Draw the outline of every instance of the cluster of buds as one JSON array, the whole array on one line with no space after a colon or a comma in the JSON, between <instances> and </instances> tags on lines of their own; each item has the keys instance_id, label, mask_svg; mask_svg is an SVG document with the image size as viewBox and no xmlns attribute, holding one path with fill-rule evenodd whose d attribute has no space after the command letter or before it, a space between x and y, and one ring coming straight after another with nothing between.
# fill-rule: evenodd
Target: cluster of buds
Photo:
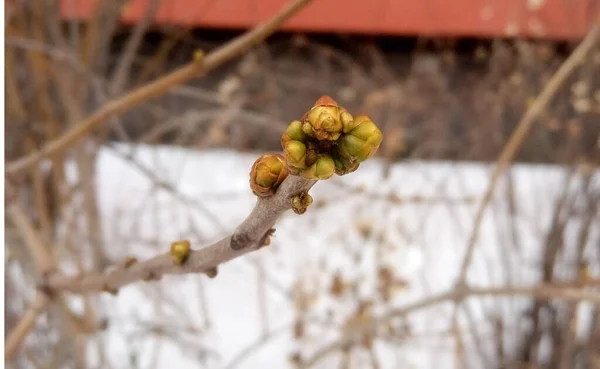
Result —
<instances>
[{"instance_id":1,"label":"cluster of buds","mask_svg":"<svg viewBox=\"0 0 600 369\"><path fill-rule=\"evenodd\" d=\"M284 154L271 153L263 155L254 162L250 174L250 186L254 194L259 197L268 197L274 195L279 187L289 174L296 175L308 180L325 180L336 174L342 176L358 169L360 163L372 157L378 149L383 139L382 131L366 116L353 117L346 109L340 106L330 96L322 96L302 118L291 122L280 139ZM296 197L292 202L292 207L296 213L302 214L311 202L310 196Z\"/></svg>"},{"instance_id":2,"label":"cluster of buds","mask_svg":"<svg viewBox=\"0 0 600 369\"><path fill-rule=\"evenodd\" d=\"M374 123L366 116L353 117L347 110L340 106L328 96L322 96L315 104L301 119L292 121L282 136L281 142L290 173L311 180L321 180L330 178L334 173L341 176L352 172L358 169L360 163L373 156L381 144L383 137L382 133Z\"/></svg>"}]
</instances>

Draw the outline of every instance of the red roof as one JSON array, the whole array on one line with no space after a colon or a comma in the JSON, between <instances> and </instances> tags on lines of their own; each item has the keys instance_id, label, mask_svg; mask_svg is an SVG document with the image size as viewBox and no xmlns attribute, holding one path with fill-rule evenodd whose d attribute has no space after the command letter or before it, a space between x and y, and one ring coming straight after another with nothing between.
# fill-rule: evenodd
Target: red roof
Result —
<instances>
[{"instance_id":1,"label":"red roof","mask_svg":"<svg viewBox=\"0 0 600 369\"><path fill-rule=\"evenodd\" d=\"M284 30L400 35L500 37L523 36L548 39L578 39L583 37L593 21L600 16L600 0L315 0L284 25ZM284 6L290 0L162 0L155 20L156 24L173 24L196 27L247 28L266 20ZM85 18L90 15L96 0L60 0L62 13L65 18ZM142 16L151 0L129 0L123 8L123 22L135 24Z\"/></svg>"}]
</instances>

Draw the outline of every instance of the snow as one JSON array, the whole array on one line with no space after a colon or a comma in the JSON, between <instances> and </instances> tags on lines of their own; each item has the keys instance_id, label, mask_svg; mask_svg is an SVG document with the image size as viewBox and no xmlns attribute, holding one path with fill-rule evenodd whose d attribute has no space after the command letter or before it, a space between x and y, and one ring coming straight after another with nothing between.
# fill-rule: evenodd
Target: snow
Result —
<instances>
[{"instance_id":1,"label":"snow","mask_svg":"<svg viewBox=\"0 0 600 369\"><path fill-rule=\"evenodd\" d=\"M139 368L157 367L196 368L223 368L256 341L266 341L235 363L237 368L292 367L290 356L297 351L305 357L340 336L340 325L356 310L357 296L348 295L337 298L327 292L336 271L347 284L356 284L358 297L374 300L374 314L448 290L454 285L477 207L488 183L491 166L474 163L422 162L414 161L393 165L386 178L384 163L374 159L363 164L357 172L318 183L311 192L315 202L302 217L288 211L279 221L271 246L221 266L215 280L201 275L169 276L159 282L135 284L122 289L117 296L102 295L103 308L110 325L101 336L112 368L129 368L136 352ZM225 150L195 151L180 148L119 145L101 150L97 170L97 185L107 250L114 261L133 254L141 260L167 250L173 240L189 239L195 249L204 246L233 230L251 210L256 200L248 188L248 173L257 153L243 154ZM505 196L508 187L504 178L498 187L497 195L485 216L468 280L475 286L527 285L539 280L536 265L556 200L562 190L567 173L562 168L540 165L519 165L511 168L517 212L511 219ZM401 344L377 341L374 346L382 368L453 368L455 349L450 331L451 304L446 303L415 313L408 320L410 335L401 339ZM518 309L525 307L523 298L500 299L480 298L468 303L481 338L490 333L490 325L483 321L498 313L516 326ZM406 282L407 288L398 289L388 302L375 297L377 263L393 268L395 277ZM298 316L295 297L301 284L308 309L301 315L307 319L306 336L300 341L293 340L293 326ZM354 367L369 367L370 360L365 350L353 353ZM163 188L156 187L140 165L178 192L176 196ZM323 369L337 364L340 359L334 355L314 367ZM598 245L600 229L595 223L587 242ZM574 218L568 225L568 233L575 235L581 222ZM510 237L510 221L515 221L517 245ZM89 360L96 362L97 345L90 345ZM587 247L588 257L600 257L597 247ZM478 339L472 337L464 343L471 348ZM599 188L600 176L594 176L592 185ZM571 187L581 186L581 180L576 178ZM125 158L132 154L137 165ZM154 335L147 327L154 324ZM575 244L575 236L566 240ZM485 347L487 340L478 342Z\"/></svg>"}]
</instances>

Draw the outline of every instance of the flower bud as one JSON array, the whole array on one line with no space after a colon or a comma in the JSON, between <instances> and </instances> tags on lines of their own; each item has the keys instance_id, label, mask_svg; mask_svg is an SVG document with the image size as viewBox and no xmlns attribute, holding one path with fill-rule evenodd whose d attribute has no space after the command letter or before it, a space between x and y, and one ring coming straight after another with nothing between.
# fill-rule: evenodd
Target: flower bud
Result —
<instances>
[{"instance_id":1,"label":"flower bud","mask_svg":"<svg viewBox=\"0 0 600 369\"><path fill-rule=\"evenodd\" d=\"M307 148L305 144L299 141L291 140L286 142L283 147L286 161L289 166L290 171L295 174L299 171L305 169L306 165L305 161L307 153Z\"/></svg>"},{"instance_id":2,"label":"flower bud","mask_svg":"<svg viewBox=\"0 0 600 369\"><path fill-rule=\"evenodd\" d=\"M293 120L289 125L283 135L281 139L282 147L286 145L284 144L292 140L303 142L306 142L307 136L302 130L302 123L297 120Z\"/></svg>"},{"instance_id":3,"label":"flower bud","mask_svg":"<svg viewBox=\"0 0 600 369\"><path fill-rule=\"evenodd\" d=\"M253 165L250 174L250 186L253 192L256 196L263 197L273 196L279 186L289 174L287 165L284 158L281 154L265 154L256 160Z\"/></svg>"},{"instance_id":4,"label":"flower bud","mask_svg":"<svg viewBox=\"0 0 600 369\"><path fill-rule=\"evenodd\" d=\"M172 260L175 264L180 265L186 261L189 256L191 249L190 242L186 240L172 242L170 250L170 255Z\"/></svg>"},{"instance_id":5,"label":"flower bud","mask_svg":"<svg viewBox=\"0 0 600 369\"><path fill-rule=\"evenodd\" d=\"M334 141L338 139L343 131L345 125L349 125L352 120L352 116L344 109L338 105L335 101L328 96L322 96L308 112L303 116L302 130L305 134L310 136L319 140L325 140Z\"/></svg>"},{"instance_id":6,"label":"flower bud","mask_svg":"<svg viewBox=\"0 0 600 369\"><path fill-rule=\"evenodd\" d=\"M333 160L330 155L319 155L314 164L305 170L300 173L303 178L311 180L324 180L330 178L335 172L335 164Z\"/></svg>"},{"instance_id":7,"label":"flower bud","mask_svg":"<svg viewBox=\"0 0 600 369\"><path fill-rule=\"evenodd\" d=\"M313 200L309 193L305 191L295 196L291 199L291 205L292 209L295 213L300 215L306 212L307 208L312 204Z\"/></svg>"},{"instance_id":8,"label":"flower bud","mask_svg":"<svg viewBox=\"0 0 600 369\"><path fill-rule=\"evenodd\" d=\"M360 162L364 161L373 156L379 147L383 139L382 133L374 123L367 116L359 116L361 117L356 117L353 124L354 126L348 133L343 135L338 141L338 151L341 156L345 158L356 158Z\"/></svg>"},{"instance_id":9,"label":"flower bud","mask_svg":"<svg viewBox=\"0 0 600 369\"><path fill-rule=\"evenodd\" d=\"M341 157L334 160L335 166L335 174L342 176L353 172L357 170L359 166L359 162L355 159L350 158L346 159L346 158Z\"/></svg>"}]
</instances>

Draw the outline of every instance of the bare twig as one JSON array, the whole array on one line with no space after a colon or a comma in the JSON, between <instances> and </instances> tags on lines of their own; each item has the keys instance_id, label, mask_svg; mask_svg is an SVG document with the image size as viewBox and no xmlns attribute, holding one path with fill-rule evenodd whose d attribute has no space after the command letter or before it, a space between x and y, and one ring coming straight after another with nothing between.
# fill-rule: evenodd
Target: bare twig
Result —
<instances>
[{"instance_id":1,"label":"bare twig","mask_svg":"<svg viewBox=\"0 0 600 369\"><path fill-rule=\"evenodd\" d=\"M489 296L523 296L532 297L538 299L560 299L570 301L580 301L584 300L592 302L596 304L600 304L600 293L580 288L568 286L546 285L538 285L529 287L507 287L473 288L454 288L453 290L429 297L403 307L392 309L376 318L369 321L361 325L357 325L342 338L324 347L318 351L310 358L302 362L301 368L309 368L324 358L335 352L353 343L361 334L374 329L395 318L404 317L411 313L449 301L474 297Z\"/></svg>"},{"instance_id":2,"label":"bare twig","mask_svg":"<svg viewBox=\"0 0 600 369\"><path fill-rule=\"evenodd\" d=\"M151 0L142 19L137 23L125 47L123 54L118 63L112 78L109 88L109 94L113 96L120 93L125 85L127 75L134 60L137 51L141 43L142 38L154 18L160 4L161 0Z\"/></svg>"},{"instance_id":3,"label":"bare twig","mask_svg":"<svg viewBox=\"0 0 600 369\"><path fill-rule=\"evenodd\" d=\"M216 274L216 269L219 265L262 247L265 240L278 218L287 210L291 209L291 198L296 195L311 188L315 182L306 180L296 176L290 176L282 184L274 196L267 198L259 198L255 207L245 221L240 224L233 234L224 238L210 246L191 252L186 262L182 265L174 264L169 253L162 254L146 261L128 266L124 265L104 274L71 277L58 274L50 275L47 281L50 290L64 290L79 293L87 293L97 291L117 291L120 287L137 281L158 279L167 274L205 273L210 276Z\"/></svg>"},{"instance_id":4,"label":"bare twig","mask_svg":"<svg viewBox=\"0 0 600 369\"><path fill-rule=\"evenodd\" d=\"M564 82L577 66L584 62L586 56L599 39L600 35L600 24L597 23L590 31L586 37L578 46L555 73L545 86L542 91L520 120L498 158L496 167L492 175L484 196L475 216L474 226L467 243L467 249L461 265L460 273L458 279L458 284L464 283L466 278L468 268L472 258L481 227L482 221L486 210L492 198L495 188L500 177L504 171L510 164L530 132L534 124L536 119L545 109Z\"/></svg>"},{"instance_id":5,"label":"bare twig","mask_svg":"<svg viewBox=\"0 0 600 369\"><path fill-rule=\"evenodd\" d=\"M226 44L208 55L200 61L195 60L173 72L150 83L134 90L119 98L109 101L105 105L57 138L49 142L38 151L25 156L7 165L6 174L15 174L34 165L44 158L62 152L96 128L112 116L122 113L146 100L159 96L174 86L200 76L239 55L262 41L276 30L293 15L313 0L295 0L267 22L256 27L250 31Z\"/></svg>"},{"instance_id":6,"label":"bare twig","mask_svg":"<svg viewBox=\"0 0 600 369\"><path fill-rule=\"evenodd\" d=\"M10 333L6 340L5 349L5 360L10 360L18 350L23 340L34 325L37 317L44 311L50 300L46 294L38 293L33 303L23 317L19 321Z\"/></svg>"},{"instance_id":7,"label":"bare twig","mask_svg":"<svg viewBox=\"0 0 600 369\"><path fill-rule=\"evenodd\" d=\"M27 217L23 209L16 203L9 206L7 213L10 219L13 223L23 239L26 246L31 256L38 271L43 275L51 272L54 268L54 264L52 256L47 246L45 245L43 240L39 237L37 232Z\"/></svg>"}]
</instances>

